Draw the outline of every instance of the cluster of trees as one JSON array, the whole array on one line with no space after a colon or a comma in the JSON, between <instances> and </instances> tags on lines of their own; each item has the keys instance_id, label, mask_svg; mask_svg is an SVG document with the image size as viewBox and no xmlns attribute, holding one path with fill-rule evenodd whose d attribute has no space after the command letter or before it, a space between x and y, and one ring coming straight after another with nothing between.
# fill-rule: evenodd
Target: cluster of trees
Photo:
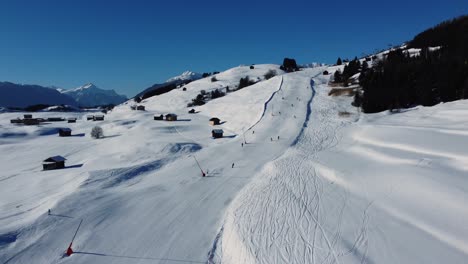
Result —
<instances>
[{"instance_id":1,"label":"cluster of trees","mask_svg":"<svg viewBox=\"0 0 468 264\"><path fill-rule=\"evenodd\" d=\"M276 76L277 74L278 73L274 70L270 69L264 76L265 79L268 80Z\"/></svg>"},{"instance_id":2,"label":"cluster of trees","mask_svg":"<svg viewBox=\"0 0 468 264\"><path fill-rule=\"evenodd\" d=\"M250 79L249 76L247 76L245 77L240 79L239 82L238 89L241 89L254 84L256 83L255 81Z\"/></svg>"},{"instance_id":3,"label":"cluster of trees","mask_svg":"<svg viewBox=\"0 0 468 264\"><path fill-rule=\"evenodd\" d=\"M298 71L299 69L299 67L298 67L295 59L288 58L284 58L283 63L280 67L280 69L287 72L291 72Z\"/></svg>"},{"instance_id":4,"label":"cluster of trees","mask_svg":"<svg viewBox=\"0 0 468 264\"><path fill-rule=\"evenodd\" d=\"M441 102L446 102L468 98L468 15L443 23L418 35L407 46L414 48L421 48L420 56L411 56L403 50L397 49L390 52L385 59L377 62L372 68L363 70L359 79L363 92L356 95L354 104L362 106L363 112L370 113L409 107L416 105L431 106ZM440 49L432 49L428 47L440 47Z\"/></svg>"},{"instance_id":5,"label":"cluster of trees","mask_svg":"<svg viewBox=\"0 0 468 264\"><path fill-rule=\"evenodd\" d=\"M201 90L199 94L193 99L192 98L192 102L187 105L187 107L190 107L203 105L207 102L205 101L207 98L214 99L225 96L225 93L218 89L216 89L208 93L204 90Z\"/></svg>"},{"instance_id":6,"label":"cluster of trees","mask_svg":"<svg viewBox=\"0 0 468 264\"><path fill-rule=\"evenodd\" d=\"M346 65L344 67L343 72L339 71L339 70L335 72L334 77L334 82L339 83L343 83L345 87L346 85L347 87L348 83L349 78L358 73L362 71L366 71L369 67L368 63L365 61L361 64L360 60L356 57ZM342 62L340 58L338 58L338 62ZM336 65L342 65L340 64L336 63L338 64Z\"/></svg>"},{"instance_id":7,"label":"cluster of trees","mask_svg":"<svg viewBox=\"0 0 468 264\"><path fill-rule=\"evenodd\" d=\"M212 72L206 72L202 74L202 78L204 78L214 75L219 74L219 72L217 71L213 71L215 72L210 73Z\"/></svg>"}]
</instances>

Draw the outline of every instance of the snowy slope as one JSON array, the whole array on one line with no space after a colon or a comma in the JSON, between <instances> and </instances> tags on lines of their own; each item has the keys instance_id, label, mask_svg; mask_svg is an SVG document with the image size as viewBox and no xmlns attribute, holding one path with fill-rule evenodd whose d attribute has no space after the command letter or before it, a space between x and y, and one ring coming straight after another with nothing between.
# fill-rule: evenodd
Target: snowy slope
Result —
<instances>
[{"instance_id":1,"label":"snowy slope","mask_svg":"<svg viewBox=\"0 0 468 264\"><path fill-rule=\"evenodd\" d=\"M249 76L250 79L258 81L260 80L264 80L264 75L270 70L275 70L278 75L285 73L279 69L279 65L266 64L264 65L255 65L255 69L250 69L249 66L239 66L209 77L198 80L185 85L186 91L182 88L174 90L168 93L146 99L141 102L148 109L156 111L173 111L187 109L187 104L189 103L203 90L210 93L212 90L219 89L225 92L228 86L231 90L235 90L238 84L240 79ZM218 81L214 82L211 81L212 77L216 77ZM236 94L237 92L231 93Z\"/></svg>"},{"instance_id":2,"label":"snowy slope","mask_svg":"<svg viewBox=\"0 0 468 264\"><path fill-rule=\"evenodd\" d=\"M77 103L81 106L86 107L92 107L111 104L116 105L121 103L127 100L126 96L121 95L117 94L114 90L107 90L101 89L91 83L78 87L74 89L66 90L62 90L61 92L75 99Z\"/></svg>"},{"instance_id":3,"label":"snowy slope","mask_svg":"<svg viewBox=\"0 0 468 264\"><path fill-rule=\"evenodd\" d=\"M192 81L197 80L202 78L202 74L193 72L191 71L186 71L181 74L181 75L173 77L167 80L166 82L184 81L188 81L188 80Z\"/></svg>"},{"instance_id":4,"label":"snowy slope","mask_svg":"<svg viewBox=\"0 0 468 264\"><path fill-rule=\"evenodd\" d=\"M391 115L387 113L363 116L350 106L351 98L329 97L328 76L321 75L326 66L278 76L211 101L197 109L200 113L188 115L186 105L201 90L217 89L219 84L206 78L187 84L187 91L176 90L142 101L148 111L132 111L125 105L118 106L100 122L86 121L83 113L64 113L60 115L79 117L77 124L56 123L37 126L13 126L7 122L22 113L2 113L0 121L0 153L9 153L2 156L0 178L0 263L286 263L464 263L468 254L468 231L463 224L468 215L464 205L468 199L467 181L468 153L463 147L468 139L467 124L468 103L463 101ZM253 72L247 67L234 68L216 76L223 85L234 85L244 76L260 77L275 65L256 65ZM41 160L54 155L67 157L66 170L41 171ZM221 117L225 138L212 140L208 119L213 116ZM174 112L180 116L177 122L153 121L153 114ZM70 257L62 257L81 219L83 223L73 245L75 253ZM90 129L96 125L102 126L106 137L97 141L89 137ZM73 128L74 137L60 138L55 134L60 126ZM208 176L202 179L194 155ZM36 114L44 118L58 114L44 112ZM349 117L339 117L339 111L352 113ZM46 215L50 207L53 215Z\"/></svg>"},{"instance_id":5,"label":"snowy slope","mask_svg":"<svg viewBox=\"0 0 468 264\"><path fill-rule=\"evenodd\" d=\"M53 89L48 88L36 85L26 85L16 84L8 82L0 82L0 106L7 107L18 107L23 108L28 106L40 104L55 105L63 104L72 105L76 105L76 101L74 101L70 96L64 95Z\"/></svg>"},{"instance_id":6,"label":"snowy slope","mask_svg":"<svg viewBox=\"0 0 468 264\"><path fill-rule=\"evenodd\" d=\"M463 147L468 139L467 124L468 103L464 101L441 105L431 108L417 108L402 114L392 115L385 113L363 116L356 122L358 114L353 108L343 109L343 102L326 96L327 90L324 80L317 78L316 95L311 103L310 119L304 125L303 131L289 150L281 157L266 165L253 182L239 194L226 214L215 260L224 263L465 263L468 256L468 229L465 222L468 217L468 211L465 205L468 200L468 181L466 174L468 163L468 153ZM338 118L338 111L349 110L353 115L348 119Z\"/></svg>"}]
</instances>

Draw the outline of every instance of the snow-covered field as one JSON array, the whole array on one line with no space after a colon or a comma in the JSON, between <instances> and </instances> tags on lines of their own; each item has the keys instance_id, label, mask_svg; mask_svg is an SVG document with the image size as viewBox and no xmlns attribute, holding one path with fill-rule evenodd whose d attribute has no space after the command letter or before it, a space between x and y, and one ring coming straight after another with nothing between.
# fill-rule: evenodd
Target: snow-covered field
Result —
<instances>
[{"instance_id":1,"label":"snow-covered field","mask_svg":"<svg viewBox=\"0 0 468 264\"><path fill-rule=\"evenodd\" d=\"M402 113L362 115L350 106L350 98L329 97L328 77L321 74L326 66L284 75L276 65L256 65L254 71L241 66L217 75L218 83L207 78L189 83L185 92L179 89L142 101L148 111L131 111L128 104L117 107L101 122L86 121L84 114L36 113L38 117L61 115L80 117L76 124L56 123L25 127L12 125L8 122L22 113L0 113L0 263L465 263L468 256L468 210L465 205L468 201L468 152L464 146L468 143L468 102L462 101L427 108L419 107ZM275 69L281 75L211 101L197 109L198 114L188 114L186 104L201 91L234 84L245 75L261 79L268 69ZM42 172L41 161L55 155L65 156L67 169ZM215 116L220 118L225 133L223 139L212 139L208 119ZM152 115L171 112L180 115L177 122L154 121ZM74 255L62 257L81 220L82 224L73 244ZM99 124L107 137L97 140L90 137L91 128ZM72 127L74 137L62 138L55 133L58 127ZM194 157L198 160L207 177L202 177ZM339 112L350 112L349 116L339 116Z\"/></svg>"}]
</instances>

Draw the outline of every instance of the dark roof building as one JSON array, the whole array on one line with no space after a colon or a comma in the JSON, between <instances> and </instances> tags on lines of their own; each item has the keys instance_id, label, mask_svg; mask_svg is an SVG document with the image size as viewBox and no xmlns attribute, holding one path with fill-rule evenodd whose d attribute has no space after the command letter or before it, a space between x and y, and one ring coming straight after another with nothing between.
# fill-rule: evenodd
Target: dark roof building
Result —
<instances>
[{"instance_id":1,"label":"dark roof building","mask_svg":"<svg viewBox=\"0 0 468 264\"><path fill-rule=\"evenodd\" d=\"M71 134L72 130L69 128L60 128L59 131L59 135L60 137L64 137L71 136Z\"/></svg>"},{"instance_id":2,"label":"dark roof building","mask_svg":"<svg viewBox=\"0 0 468 264\"><path fill-rule=\"evenodd\" d=\"M168 114L165 116L167 122L168 121L177 121L177 115L172 113Z\"/></svg>"},{"instance_id":3,"label":"dark roof building","mask_svg":"<svg viewBox=\"0 0 468 264\"><path fill-rule=\"evenodd\" d=\"M212 137L215 138L222 138L223 136L224 131L221 129L213 129L212 132Z\"/></svg>"},{"instance_id":4,"label":"dark roof building","mask_svg":"<svg viewBox=\"0 0 468 264\"><path fill-rule=\"evenodd\" d=\"M51 170L65 168L65 158L61 156L52 156L54 157L49 157L49 158L43 161L43 170Z\"/></svg>"},{"instance_id":5,"label":"dark roof building","mask_svg":"<svg viewBox=\"0 0 468 264\"><path fill-rule=\"evenodd\" d=\"M104 115L94 115L94 116L93 120L96 121L100 121L104 120Z\"/></svg>"}]
</instances>

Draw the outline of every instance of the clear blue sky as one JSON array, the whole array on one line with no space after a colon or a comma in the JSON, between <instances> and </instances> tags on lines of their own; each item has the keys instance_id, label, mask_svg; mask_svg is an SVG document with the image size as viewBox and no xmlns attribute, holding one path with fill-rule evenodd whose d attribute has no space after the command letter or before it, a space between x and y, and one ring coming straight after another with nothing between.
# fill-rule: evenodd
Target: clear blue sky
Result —
<instances>
[{"instance_id":1,"label":"clear blue sky","mask_svg":"<svg viewBox=\"0 0 468 264\"><path fill-rule=\"evenodd\" d=\"M293 57L300 63L320 62L334 63L338 56L350 58L408 40L421 31L444 20L468 13L468 4L467 0L423 1L340 1L315 1L307 0L285 1L202 1L184 1L178 0L162 1L46 0L0 0L0 81L57 86L70 89L91 81L103 89L113 89L130 97L155 83L161 82L186 70L199 72L220 71L242 64L281 63L284 57Z\"/></svg>"}]
</instances>

